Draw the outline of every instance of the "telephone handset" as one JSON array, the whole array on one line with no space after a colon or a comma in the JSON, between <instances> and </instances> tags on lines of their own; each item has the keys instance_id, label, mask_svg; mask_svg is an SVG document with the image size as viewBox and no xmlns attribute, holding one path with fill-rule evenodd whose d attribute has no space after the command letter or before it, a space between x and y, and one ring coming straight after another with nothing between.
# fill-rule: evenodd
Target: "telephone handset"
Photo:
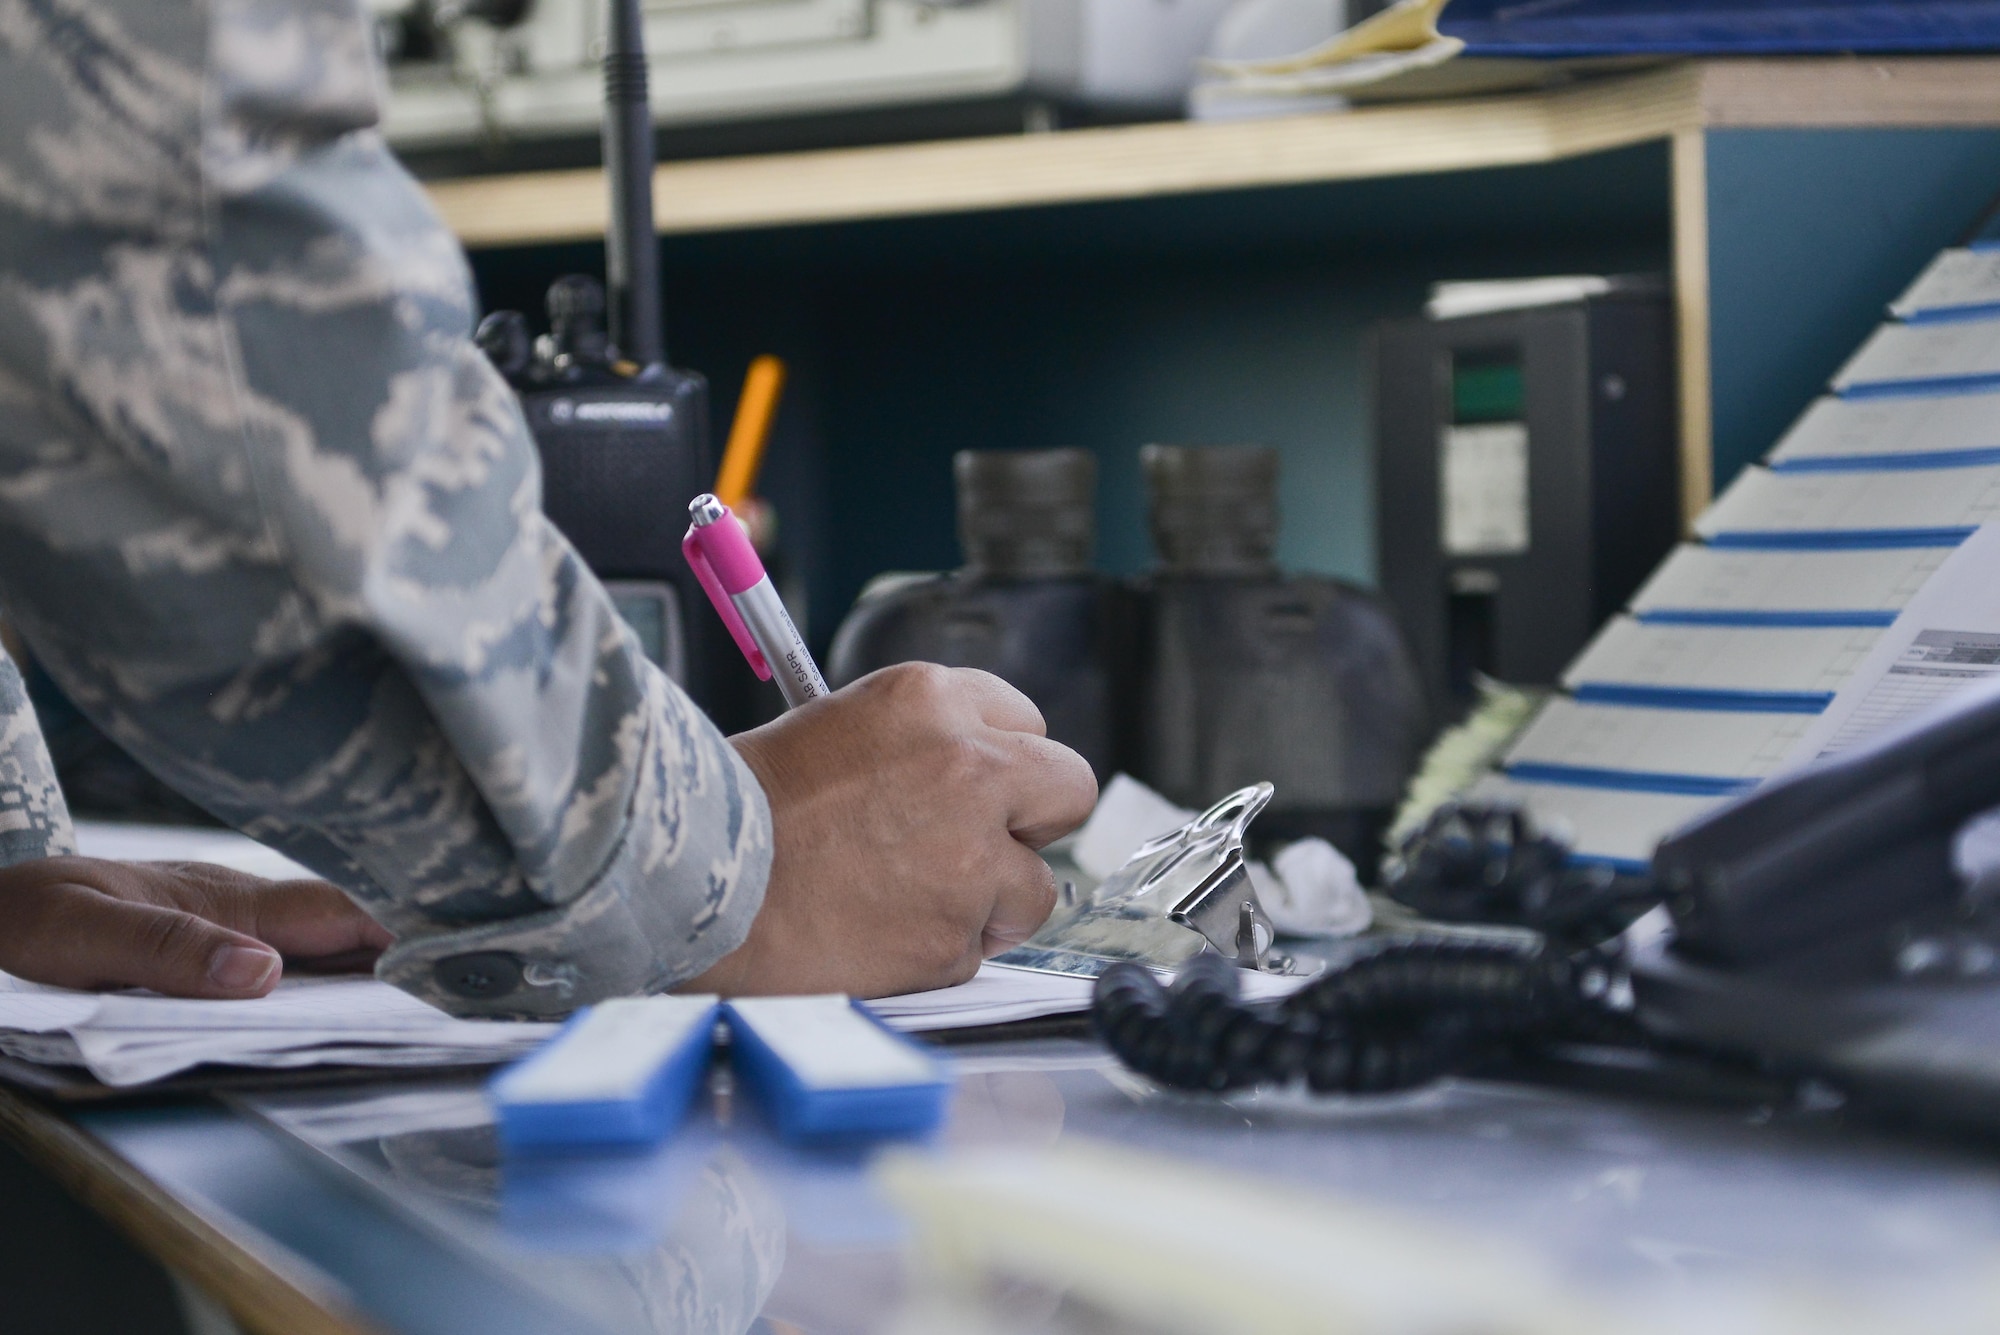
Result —
<instances>
[{"instance_id":1,"label":"telephone handset","mask_svg":"<svg viewBox=\"0 0 2000 1335\"><path fill-rule=\"evenodd\" d=\"M1952 855L1956 835L1972 816L2000 805L2000 683L1970 688L1956 699L1866 744L1760 786L1666 839L1655 854L1654 871L1676 928L1676 954L1724 968L1770 963L1840 938L1856 936L1949 904L1961 893Z\"/></svg>"}]
</instances>

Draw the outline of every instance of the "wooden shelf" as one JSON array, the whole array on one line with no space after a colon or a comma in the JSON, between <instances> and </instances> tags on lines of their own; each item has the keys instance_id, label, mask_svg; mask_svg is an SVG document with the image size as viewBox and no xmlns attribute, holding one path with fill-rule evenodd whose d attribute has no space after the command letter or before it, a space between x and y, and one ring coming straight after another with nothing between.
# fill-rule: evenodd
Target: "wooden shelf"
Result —
<instances>
[{"instance_id":1,"label":"wooden shelf","mask_svg":"<svg viewBox=\"0 0 2000 1335\"><path fill-rule=\"evenodd\" d=\"M1764 126L1979 126L2000 124L2000 57L1742 60L1687 63L1548 92L1437 103L1378 106L1350 112L1220 124L1180 123L665 164L655 174L656 217L662 233L694 233L1140 198L1543 163L1709 128ZM471 178L433 183L430 192L449 225L471 249L589 240L604 235L607 209L602 172L585 170Z\"/></svg>"}]
</instances>

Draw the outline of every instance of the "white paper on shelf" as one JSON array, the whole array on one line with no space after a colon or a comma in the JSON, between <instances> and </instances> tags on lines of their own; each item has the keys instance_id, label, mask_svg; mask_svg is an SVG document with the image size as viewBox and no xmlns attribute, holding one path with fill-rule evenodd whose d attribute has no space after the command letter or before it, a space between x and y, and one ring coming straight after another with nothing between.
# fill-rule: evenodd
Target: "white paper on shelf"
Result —
<instances>
[{"instance_id":1,"label":"white paper on shelf","mask_svg":"<svg viewBox=\"0 0 2000 1335\"><path fill-rule=\"evenodd\" d=\"M1814 716L1801 714L1653 708L1587 704L1563 697L1550 700L1506 755L1504 765L1558 766L1571 769L1726 780L1759 779L1778 769Z\"/></svg>"},{"instance_id":2,"label":"white paper on shelf","mask_svg":"<svg viewBox=\"0 0 2000 1335\"><path fill-rule=\"evenodd\" d=\"M2000 304L2000 251L1948 248L1938 254L1917 279L1890 308L1895 317L1906 320L1924 315Z\"/></svg>"},{"instance_id":3,"label":"white paper on shelf","mask_svg":"<svg viewBox=\"0 0 2000 1335\"><path fill-rule=\"evenodd\" d=\"M1900 610L1950 554L1954 545L1873 550L1742 550L1685 544L1675 550L1633 598L1634 612L1809 613L1892 613Z\"/></svg>"},{"instance_id":4,"label":"white paper on shelf","mask_svg":"<svg viewBox=\"0 0 2000 1335\"><path fill-rule=\"evenodd\" d=\"M2000 679L2000 524L1989 524L1968 539L1938 571L1889 628L1826 709L1801 736L1788 762L1796 766L1844 750L1882 729L1913 718L1971 686Z\"/></svg>"},{"instance_id":5,"label":"white paper on shelf","mask_svg":"<svg viewBox=\"0 0 2000 1335\"><path fill-rule=\"evenodd\" d=\"M1747 468L1697 522L1696 531L1705 537L1748 532L1897 531L1972 527L2000 517L2000 463L1974 466L1841 472L1775 472L1763 467Z\"/></svg>"},{"instance_id":6,"label":"white paper on shelf","mask_svg":"<svg viewBox=\"0 0 2000 1335\"><path fill-rule=\"evenodd\" d=\"M1483 777L1468 790L1467 800L1513 805L1525 810L1538 826L1573 840L1576 853L1582 857L1628 863L1646 862L1662 838L1711 810L1724 799L1517 781L1497 774Z\"/></svg>"},{"instance_id":7,"label":"white paper on shelf","mask_svg":"<svg viewBox=\"0 0 2000 1335\"><path fill-rule=\"evenodd\" d=\"M2000 374L2000 321L1970 321L1926 324L1885 324L1879 327L1834 378L1835 390L1848 393L1862 387L1892 389L1901 384L1963 380Z\"/></svg>"},{"instance_id":8,"label":"white paper on shelf","mask_svg":"<svg viewBox=\"0 0 2000 1335\"><path fill-rule=\"evenodd\" d=\"M1518 279L1447 281L1434 283L1424 313L1429 320L1438 321L1577 302L1611 293L1615 285L1611 278L1599 275L1559 275Z\"/></svg>"},{"instance_id":9,"label":"white paper on shelf","mask_svg":"<svg viewBox=\"0 0 2000 1335\"><path fill-rule=\"evenodd\" d=\"M1883 633L1880 628L1725 626L1653 624L1622 615L1612 618L1564 673L1563 684L1572 690L1594 685L1627 685L1654 688L1741 692L1832 693L1855 670Z\"/></svg>"},{"instance_id":10,"label":"white paper on shelf","mask_svg":"<svg viewBox=\"0 0 2000 1335\"><path fill-rule=\"evenodd\" d=\"M1792 427L1769 457L1773 463L1850 458L1860 456L1928 455L2000 449L2000 392L1871 399L1845 399L1829 396L1816 400Z\"/></svg>"}]
</instances>

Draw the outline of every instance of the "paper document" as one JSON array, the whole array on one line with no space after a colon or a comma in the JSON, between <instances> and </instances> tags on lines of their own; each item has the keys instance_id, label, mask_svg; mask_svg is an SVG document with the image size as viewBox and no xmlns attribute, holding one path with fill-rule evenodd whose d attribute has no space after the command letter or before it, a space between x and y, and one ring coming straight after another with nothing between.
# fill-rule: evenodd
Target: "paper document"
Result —
<instances>
[{"instance_id":1,"label":"paper document","mask_svg":"<svg viewBox=\"0 0 2000 1335\"><path fill-rule=\"evenodd\" d=\"M1886 632L1821 715L1804 732L1788 761L1795 765L1840 752L1884 729L1911 719L1977 683L2000 679L2000 523L1983 527L1953 554Z\"/></svg>"},{"instance_id":2,"label":"paper document","mask_svg":"<svg viewBox=\"0 0 2000 1335\"><path fill-rule=\"evenodd\" d=\"M868 1002L870 1008L894 1028L913 1033L985 1026L1056 1015L1087 1012L1095 980L1067 975L1046 974L988 962L982 965L974 979L957 987ZM1250 999L1268 999L1288 995L1308 980L1245 971L1241 978L1243 994Z\"/></svg>"},{"instance_id":3,"label":"paper document","mask_svg":"<svg viewBox=\"0 0 2000 1335\"><path fill-rule=\"evenodd\" d=\"M315 873L270 848L233 831L222 829L150 825L77 819L74 824L80 855L113 860L146 861L203 861L275 880L317 878Z\"/></svg>"},{"instance_id":4,"label":"paper document","mask_svg":"<svg viewBox=\"0 0 2000 1335\"><path fill-rule=\"evenodd\" d=\"M1857 400L1822 396L1801 416L1769 457L1772 467L1799 469L1853 467L1871 463L1875 466L1900 466L1928 462L1947 462L1956 455L1993 456L2000 453L2000 392Z\"/></svg>"},{"instance_id":5,"label":"paper document","mask_svg":"<svg viewBox=\"0 0 2000 1335\"><path fill-rule=\"evenodd\" d=\"M555 1025L459 1020L373 978L288 977L269 997L247 1001L195 1001L136 993L98 994L43 987L0 974L0 1052L43 1064L84 1067L106 1085L136 1086L209 1063L256 1068L291 1068L328 1064L391 1067L457 1066L501 1063L527 1054L555 1031ZM985 1026L1088 1010L1093 982L987 964L964 986L870 1003L894 1027L911 1032ZM226 831L78 822L79 845L86 855L141 860L202 860L276 878L311 874L244 836ZM1281 996L1299 985L1299 980L1245 974L1248 996Z\"/></svg>"},{"instance_id":6,"label":"paper document","mask_svg":"<svg viewBox=\"0 0 2000 1335\"><path fill-rule=\"evenodd\" d=\"M1528 430L1522 422L1446 426L1440 430L1439 475L1441 480L1440 535L1442 551L1450 557L1494 557L1524 554L1532 548Z\"/></svg>"},{"instance_id":7,"label":"paper document","mask_svg":"<svg viewBox=\"0 0 2000 1335\"><path fill-rule=\"evenodd\" d=\"M2000 386L2000 319L1980 321L1881 325L1832 382L1837 392L1854 397Z\"/></svg>"},{"instance_id":8,"label":"paper document","mask_svg":"<svg viewBox=\"0 0 2000 1335\"><path fill-rule=\"evenodd\" d=\"M1614 281L1602 275L1563 275L1515 279L1434 283L1425 308L1426 318L1436 321L1575 302L1613 292Z\"/></svg>"},{"instance_id":9,"label":"paper document","mask_svg":"<svg viewBox=\"0 0 2000 1335\"><path fill-rule=\"evenodd\" d=\"M1514 778L1565 777L1572 782L1710 795L1739 791L1781 767L1811 720L1810 715L1722 710L1652 708L1599 705L1561 698L1551 700L1505 756L1502 769Z\"/></svg>"},{"instance_id":10,"label":"paper document","mask_svg":"<svg viewBox=\"0 0 2000 1335\"><path fill-rule=\"evenodd\" d=\"M1537 826L1573 841L1576 856L1633 868L1648 862L1661 839L1712 809L1727 798L1665 794L1580 786L1522 782L1494 774L1481 778L1467 793L1467 800L1510 805L1525 810Z\"/></svg>"},{"instance_id":11,"label":"paper document","mask_svg":"<svg viewBox=\"0 0 2000 1335\"><path fill-rule=\"evenodd\" d=\"M555 1030L555 1026L457 1020L381 982L367 978L287 978L269 997L242 1001L195 1001L128 993L105 995L46 988L0 974L0 1051L34 1062L87 1067L102 1082L120 1087L144 1083L204 1064L281 1068L327 1064L386 1066L481 1064L507 1060L530 1051Z\"/></svg>"},{"instance_id":12,"label":"paper document","mask_svg":"<svg viewBox=\"0 0 2000 1335\"><path fill-rule=\"evenodd\" d=\"M1887 626L1958 544L1954 538L1933 546L1868 550L1740 550L1686 544L1675 550L1633 598L1632 611L1643 619L1758 624L1802 623Z\"/></svg>"},{"instance_id":13,"label":"paper document","mask_svg":"<svg viewBox=\"0 0 2000 1335\"><path fill-rule=\"evenodd\" d=\"M159 1080L203 1064L280 1069L319 1065L419 1067L495 1064L527 1055L557 1030L553 1024L457 1020L374 979L286 980L271 997L250 1001L188 1001L129 994L103 995L48 989L0 974L0 1052L42 1064L84 1067L105 1084L123 1087ZM989 963L969 982L958 987L873 1001L869 1005L892 1027L913 1033L987 1026L1089 1010L1093 980L1032 972ZM1245 974L1246 996L1281 997L1300 985L1301 979Z\"/></svg>"},{"instance_id":14,"label":"paper document","mask_svg":"<svg viewBox=\"0 0 2000 1335\"><path fill-rule=\"evenodd\" d=\"M1203 59L1199 64L1200 77L1189 94L1189 113L1198 121L1338 108L1338 94L1445 64L1463 50L1463 41L1438 34L1435 20L1447 0L1398 0L1388 8L1304 50L1261 59Z\"/></svg>"},{"instance_id":15,"label":"paper document","mask_svg":"<svg viewBox=\"0 0 2000 1335\"><path fill-rule=\"evenodd\" d=\"M1199 65L1204 72L1235 77L1299 75L1340 65L1362 57L1424 50L1441 41L1450 41L1453 50L1462 49L1464 43L1442 38L1436 24L1448 0L1399 0L1368 18L1303 51L1261 60L1238 61L1203 59Z\"/></svg>"},{"instance_id":16,"label":"paper document","mask_svg":"<svg viewBox=\"0 0 2000 1335\"><path fill-rule=\"evenodd\" d=\"M1621 615L1612 619L1564 673L1563 684L1575 693L1603 692L1619 688L1795 697L1827 704L1884 633L1873 627L1660 625Z\"/></svg>"},{"instance_id":17,"label":"paper document","mask_svg":"<svg viewBox=\"0 0 2000 1335\"><path fill-rule=\"evenodd\" d=\"M1871 471L1777 472L1759 466L1746 469L1695 525L1697 532L1715 542L1737 534L1821 534L1847 532L1923 532L1946 536L1949 530L1966 530L2000 517L2000 462L1969 466Z\"/></svg>"},{"instance_id":18,"label":"paper document","mask_svg":"<svg viewBox=\"0 0 2000 1335\"><path fill-rule=\"evenodd\" d=\"M1890 308L1897 318L1908 321L1947 318L1967 318L1983 312L2000 312L2000 252L1988 249L1947 248L1938 255L1904 294Z\"/></svg>"}]
</instances>

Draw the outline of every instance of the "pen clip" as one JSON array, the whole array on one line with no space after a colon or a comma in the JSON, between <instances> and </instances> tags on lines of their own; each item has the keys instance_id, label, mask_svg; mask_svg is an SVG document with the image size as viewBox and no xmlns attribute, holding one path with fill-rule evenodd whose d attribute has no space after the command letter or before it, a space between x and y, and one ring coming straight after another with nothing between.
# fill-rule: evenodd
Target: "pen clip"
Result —
<instances>
[{"instance_id":1,"label":"pen clip","mask_svg":"<svg viewBox=\"0 0 2000 1335\"><path fill-rule=\"evenodd\" d=\"M700 528L690 527L682 543L683 553L701 586L758 678L767 681L772 679L772 669L756 643L736 606L716 575L702 546ZM725 522L735 522L725 515Z\"/></svg>"}]
</instances>

